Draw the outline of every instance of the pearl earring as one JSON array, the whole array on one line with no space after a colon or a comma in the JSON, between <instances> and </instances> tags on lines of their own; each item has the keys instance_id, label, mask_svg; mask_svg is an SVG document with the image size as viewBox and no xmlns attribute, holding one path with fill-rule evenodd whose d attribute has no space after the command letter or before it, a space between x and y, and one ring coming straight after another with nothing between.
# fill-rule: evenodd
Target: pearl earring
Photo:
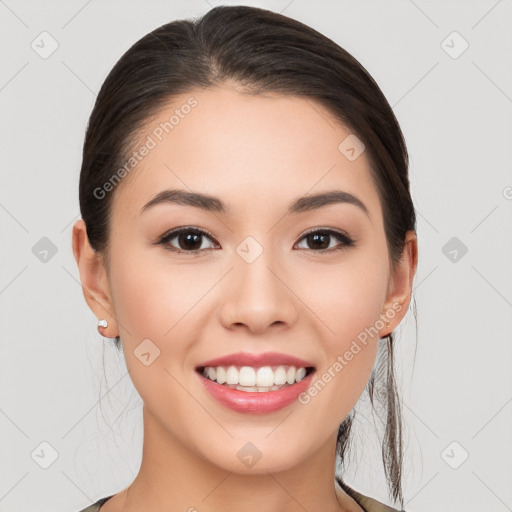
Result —
<instances>
[{"instance_id":1,"label":"pearl earring","mask_svg":"<svg viewBox=\"0 0 512 512\"><path fill-rule=\"evenodd\" d=\"M102 319L98 321L98 327L105 327L105 329L108 325L108 323L106 319Z\"/></svg>"}]
</instances>

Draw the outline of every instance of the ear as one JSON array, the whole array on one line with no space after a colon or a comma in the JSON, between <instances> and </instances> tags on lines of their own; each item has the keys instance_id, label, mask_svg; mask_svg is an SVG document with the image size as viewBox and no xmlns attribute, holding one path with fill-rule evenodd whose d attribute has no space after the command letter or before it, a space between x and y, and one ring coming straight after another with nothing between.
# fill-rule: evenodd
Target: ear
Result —
<instances>
[{"instance_id":1,"label":"ear","mask_svg":"<svg viewBox=\"0 0 512 512\"><path fill-rule=\"evenodd\" d=\"M79 219L73 226L72 239L72 247L74 256L78 266L83 293L86 301L90 308L98 319L106 319L108 323L108 327L100 327L102 336L115 338L118 334L118 328L114 313L113 304L108 279L107 273L102 256L98 253L90 246L85 223L83 219Z\"/></svg>"},{"instance_id":2,"label":"ear","mask_svg":"<svg viewBox=\"0 0 512 512\"><path fill-rule=\"evenodd\" d=\"M417 237L415 231L411 230L406 233L406 240L400 261L392 271L389 282L388 293L382 314L385 319L390 322L381 330L380 337L385 337L395 329L400 323L407 312L410 302L412 290L413 279L417 269L418 257Z\"/></svg>"}]
</instances>

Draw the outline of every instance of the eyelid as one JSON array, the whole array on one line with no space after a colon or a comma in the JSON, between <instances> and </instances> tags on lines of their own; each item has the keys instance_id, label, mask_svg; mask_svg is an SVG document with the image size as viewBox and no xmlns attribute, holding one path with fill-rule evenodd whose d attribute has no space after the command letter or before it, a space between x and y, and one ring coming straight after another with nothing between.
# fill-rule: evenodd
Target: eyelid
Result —
<instances>
[{"instance_id":1,"label":"eyelid","mask_svg":"<svg viewBox=\"0 0 512 512\"><path fill-rule=\"evenodd\" d=\"M345 231L337 228L325 227L315 227L305 232L301 235L299 239L310 234L312 234L318 232L327 233L332 234L332 233L349 238L351 238L349 234Z\"/></svg>"}]
</instances>

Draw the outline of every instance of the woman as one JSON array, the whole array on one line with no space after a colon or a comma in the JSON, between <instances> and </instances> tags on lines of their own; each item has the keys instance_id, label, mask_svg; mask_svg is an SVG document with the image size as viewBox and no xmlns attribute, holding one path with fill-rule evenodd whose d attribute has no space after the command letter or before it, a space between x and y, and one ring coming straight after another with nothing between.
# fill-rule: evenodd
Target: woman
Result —
<instances>
[{"instance_id":1,"label":"woman","mask_svg":"<svg viewBox=\"0 0 512 512\"><path fill-rule=\"evenodd\" d=\"M352 489L334 469L337 459L344 468L355 404L365 389L386 408L383 464L392 500L403 508L401 481L402 445L400 408L394 380L392 333L407 313L417 262L416 218L409 190L407 150L398 124L380 89L362 66L336 43L301 23L271 11L245 6L220 6L195 21L178 20L158 28L135 43L115 65L101 88L87 128L79 187L81 218L74 226L72 243L87 304L98 318L100 333L122 348L130 376L143 401L144 438L142 464L131 486L88 507L86 512L150 511L371 511L396 510Z\"/></svg>"}]
</instances>

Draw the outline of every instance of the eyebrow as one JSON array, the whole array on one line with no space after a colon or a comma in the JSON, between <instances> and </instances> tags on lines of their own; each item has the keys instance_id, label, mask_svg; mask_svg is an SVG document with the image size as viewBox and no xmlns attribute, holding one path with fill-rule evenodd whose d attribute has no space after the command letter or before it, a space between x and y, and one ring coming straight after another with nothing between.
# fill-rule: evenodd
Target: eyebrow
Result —
<instances>
[{"instance_id":1,"label":"eyebrow","mask_svg":"<svg viewBox=\"0 0 512 512\"><path fill-rule=\"evenodd\" d=\"M151 208L159 204L175 204L191 206L207 211L228 214L230 210L226 204L218 198L207 194L195 192L191 192L179 189L165 190L159 193L141 208L141 214ZM313 195L303 196L291 202L288 207L286 214L296 214L321 208L328 205L340 203L345 203L354 205L359 208L370 218L369 211L363 202L358 198L350 193L338 190L327 191Z\"/></svg>"}]
</instances>

